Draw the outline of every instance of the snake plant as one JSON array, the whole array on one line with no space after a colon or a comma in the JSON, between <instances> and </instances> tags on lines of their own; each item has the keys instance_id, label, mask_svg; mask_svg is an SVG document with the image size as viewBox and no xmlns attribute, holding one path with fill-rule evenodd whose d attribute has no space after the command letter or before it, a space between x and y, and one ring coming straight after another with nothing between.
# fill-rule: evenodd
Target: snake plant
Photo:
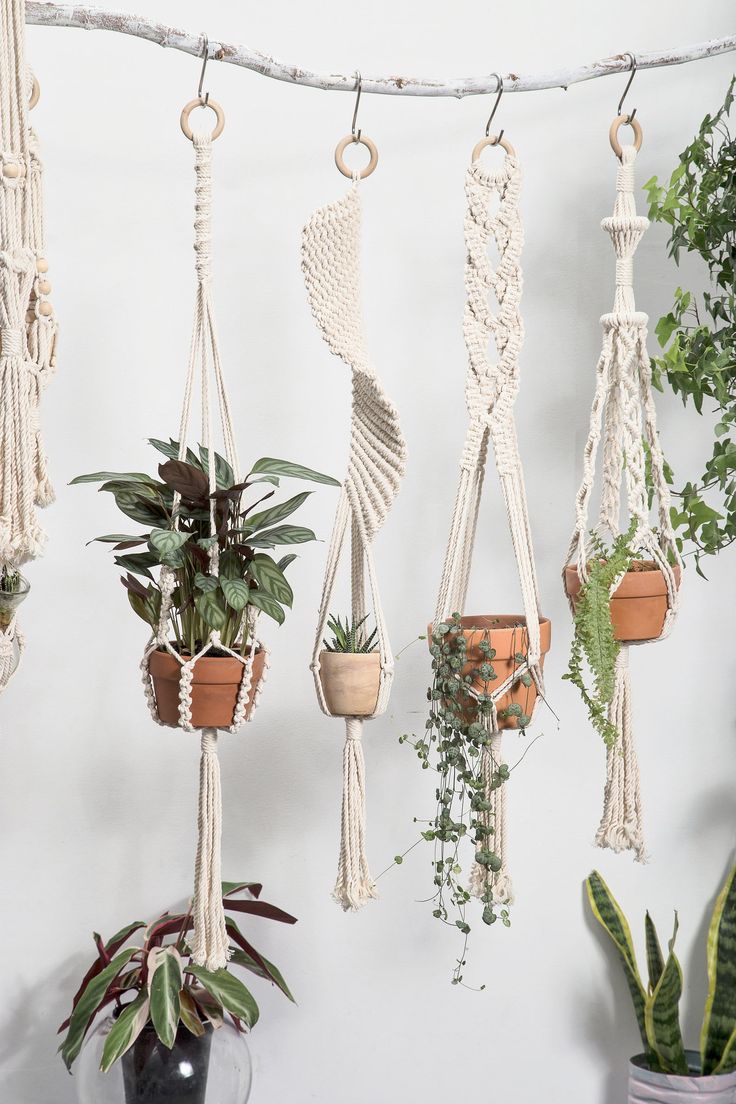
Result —
<instances>
[{"instance_id":1,"label":"snake plant","mask_svg":"<svg viewBox=\"0 0 736 1104\"><path fill-rule=\"evenodd\" d=\"M679 1020L679 1005L683 984L682 971L674 950L678 926L677 912L666 958L662 952L654 923L647 911L645 919L645 932L648 982L645 986L639 973L631 932L625 916L600 874L594 870L586 881L588 899L594 916L610 936L619 954L632 999L647 1062L651 1070L670 1074L707 1076L732 1073L736 1068L736 865L731 870L717 898L709 926L706 951L707 957L708 990L700 1039L700 1069L688 1069Z\"/></svg>"}]
</instances>

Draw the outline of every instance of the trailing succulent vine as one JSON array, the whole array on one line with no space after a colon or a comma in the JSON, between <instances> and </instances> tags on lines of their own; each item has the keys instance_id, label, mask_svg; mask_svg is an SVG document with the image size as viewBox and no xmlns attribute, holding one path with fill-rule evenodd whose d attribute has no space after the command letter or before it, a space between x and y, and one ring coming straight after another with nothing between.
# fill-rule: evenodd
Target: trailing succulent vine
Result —
<instances>
[{"instance_id":1,"label":"trailing succulent vine","mask_svg":"<svg viewBox=\"0 0 736 1104\"><path fill-rule=\"evenodd\" d=\"M702 557L716 553L736 540L736 309L736 137L731 134L728 123L736 82L733 78L722 106L714 115L706 115L694 140L682 153L666 187L654 177L645 185L650 203L649 217L670 226L668 251L677 264L683 251L701 257L708 269L711 288L700 296L677 287L672 309L660 319L655 331L664 353L653 359L653 383L662 390L665 380L686 406L690 402L699 414L714 409L717 413L712 452L700 477L683 483L675 493L678 503L671 511L680 549L689 541L700 574Z\"/></svg>"},{"instance_id":2,"label":"trailing succulent vine","mask_svg":"<svg viewBox=\"0 0 736 1104\"><path fill-rule=\"evenodd\" d=\"M483 752L492 740L488 725L493 684L497 677L493 664L496 653L490 643L490 629L473 649L480 652L480 661L474 665L458 613L439 625L431 636L432 682L427 692L430 710L422 737L399 737L414 748L424 770L433 769L438 775L435 813L421 837L434 845L432 915L443 923L458 928L464 937L463 948L452 974L453 985L462 983L470 926L467 910L472 896L461 858L463 841L471 843L473 860L483 872L483 884L480 896L483 923L490 926L500 920L505 927L511 926L508 908L494 903L494 882L502 861L493 848L492 805L488 798L482 762ZM508 764L493 761L490 789L496 790L510 779ZM530 719L519 704L513 702L498 717L517 717L517 730L522 732ZM515 658L520 665L527 657L520 651ZM520 676L525 685L531 685L531 675Z\"/></svg>"},{"instance_id":3,"label":"trailing succulent vine","mask_svg":"<svg viewBox=\"0 0 736 1104\"><path fill-rule=\"evenodd\" d=\"M574 620L574 632L567 672L562 676L577 688L587 708L591 723L609 748L615 745L617 737L616 728L607 719L607 709L613 695L616 660L621 649L615 638L610 609L610 592L615 580L624 575L631 565L634 555L630 547L634 532L633 522L627 533L617 535L609 549L595 532L591 533L592 553L588 560L588 578L581 586L575 603ZM593 684L588 686L583 663L587 663Z\"/></svg>"}]
</instances>

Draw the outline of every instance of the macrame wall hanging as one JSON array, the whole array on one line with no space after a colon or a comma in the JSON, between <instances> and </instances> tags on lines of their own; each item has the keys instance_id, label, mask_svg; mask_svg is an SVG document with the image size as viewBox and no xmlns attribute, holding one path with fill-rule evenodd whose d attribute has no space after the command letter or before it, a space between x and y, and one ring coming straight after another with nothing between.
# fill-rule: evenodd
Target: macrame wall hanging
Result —
<instances>
[{"instance_id":1,"label":"macrame wall hanging","mask_svg":"<svg viewBox=\"0 0 736 1104\"><path fill-rule=\"evenodd\" d=\"M513 894L509 871L506 820L506 781L499 785L502 762L502 730L524 728L531 724L544 693L543 662L550 645L551 625L541 612L521 461L519 454L513 411L519 387L519 357L524 336L519 304L522 290L521 255L523 235L520 207L521 169L514 149L502 135L489 135L490 118L485 137L475 147L464 185L467 198L464 335L468 358L465 393L469 424L460 464L460 475L433 626L434 630L458 615L467 646L468 667L477 668L490 653L496 680L471 685L475 698L490 697L490 709L478 716L490 736L482 752L487 811L482 816L492 836L492 849L501 861L495 872L475 862L471 878L472 892L489 903L510 904ZM523 615L466 615L465 610L489 440L492 445L520 583ZM485 147L499 145L506 152L502 165L487 171L479 160ZM487 252L491 242L495 245L499 260L493 269ZM488 359L489 340L495 345L495 358Z\"/></svg>"},{"instance_id":2,"label":"macrame wall hanging","mask_svg":"<svg viewBox=\"0 0 736 1104\"><path fill-rule=\"evenodd\" d=\"M603 816L596 837L596 845L616 851L632 850L639 861L645 857L638 767L632 732L629 647L668 635L677 612L681 562L670 520L670 500L657 431L650 362L646 349L648 316L636 310L633 291L633 255L650 222L636 213L634 167L643 136L638 119L620 114L611 126L610 142L619 161L614 212L600 224L610 236L616 255L616 287L613 311L602 316L603 345L596 372L596 385L584 457L583 478L577 495L575 525L563 575L573 614L582 588L588 583L592 555L601 563L601 538L622 538L621 501L623 486L630 526L625 538L628 565L610 583L612 628L618 649L607 720L613 731L608 744ZM590 500L595 481L597 453L603 441L601 498L598 519L592 530L589 523ZM628 122L634 129L635 143L621 147L617 138L620 127ZM658 526L650 524L651 503L657 499ZM638 607L647 613L644 619L633 617Z\"/></svg>"},{"instance_id":3,"label":"macrame wall hanging","mask_svg":"<svg viewBox=\"0 0 736 1104\"><path fill-rule=\"evenodd\" d=\"M221 794L219 762L217 753L218 727L236 733L252 715L259 698L267 664L267 649L256 637L257 609L248 605L247 637L251 643L246 653L224 646L218 631L212 630L194 655L184 656L170 643L170 615L176 581L175 569L163 566L160 573L161 608L158 625L146 647L141 666L146 696L155 722L187 730L202 729L198 813L198 842L192 910L194 929L192 944L193 961L214 971L227 965L229 940L222 902L221 873ZM240 484L241 478L231 414L219 353L211 286L211 186L212 142L223 132L224 116L221 106L211 99L197 98L186 105L181 116L182 131L192 142L195 155L195 260L197 283L193 330L179 433L179 460L185 460L192 402L198 384L201 398L201 440L206 458L214 457L210 376L214 381L217 405L224 444L224 456ZM211 718L206 728L193 705L193 686L232 680L232 673L223 675L222 663L228 658L236 671L237 695L215 728ZM219 559L216 520L216 462L208 462L210 513L208 551L210 577L218 577ZM188 121L193 110L204 105L215 111L217 122L212 134L193 132ZM177 492L173 506L173 530L178 531L177 510L181 497Z\"/></svg>"},{"instance_id":4,"label":"macrame wall hanging","mask_svg":"<svg viewBox=\"0 0 736 1104\"><path fill-rule=\"evenodd\" d=\"M39 99L39 85L27 68L25 58L25 3L20 0L0 0L0 473L0 693L17 669L25 642L17 622L17 610L30 588L18 568L42 553L45 537L37 518L37 508L53 502L54 494L48 478L40 431L39 412L41 395L56 366L56 319L48 296L51 290L44 253L42 169L37 138L29 123L29 111Z\"/></svg>"},{"instance_id":5,"label":"macrame wall hanging","mask_svg":"<svg viewBox=\"0 0 736 1104\"><path fill-rule=\"evenodd\" d=\"M340 852L334 898L345 909L357 909L377 895L365 852L365 772L362 742L363 720L381 715L387 707L393 676L393 659L379 593L371 546L395 499L405 468L406 448L395 409L369 361L362 329L359 279L361 208L358 182L372 173L379 159L374 143L355 129L355 116L352 133L339 143L335 156L338 169L354 183L343 198L316 211L304 228L302 238L302 266L311 310L330 350L344 361L352 373L351 436L347 475L342 488L329 549L311 667L321 710L327 715L345 717L346 735L343 757L343 786ZM330 616L341 554L349 535L351 550L351 618L354 626L363 621L368 613L366 583L375 624L377 651L360 654L323 651L323 641ZM371 160L363 172L350 172L342 157L348 145L358 142L368 148Z\"/></svg>"}]
</instances>

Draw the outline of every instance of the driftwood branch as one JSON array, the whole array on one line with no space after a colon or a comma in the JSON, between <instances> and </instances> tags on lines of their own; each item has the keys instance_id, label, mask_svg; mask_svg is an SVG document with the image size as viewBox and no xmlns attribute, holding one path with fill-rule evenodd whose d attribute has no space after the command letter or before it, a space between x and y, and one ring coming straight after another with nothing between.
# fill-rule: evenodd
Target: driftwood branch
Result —
<instances>
[{"instance_id":1,"label":"driftwood branch","mask_svg":"<svg viewBox=\"0 0 736 1104\"><path fill-rule=\"evenodd\" d=\"M126 34L201 57L204 45L203 36L150 21L132 14L82 6L27 1L26 20L32 25L111 31ZM209 37L209 55L211 59L243 67L267 77L298 85L334 91L354 91L356 74L321 74L277 59L245 45L229 44ZM362 91L368 93L432 97L463 97L469 95L484 95L496 91L496 74L487 74L476 77L458 78L430 78L403 76L362 76ZM562 69L534 75L526 75L515 72L501 73L506 93L561 88L592 79L628 71L631 65L630 55L623 53L571 69ZM676 49L637 54L636 61L639 70L683 64L736 50L736 34Z\"/></svg>"}]
</instances>

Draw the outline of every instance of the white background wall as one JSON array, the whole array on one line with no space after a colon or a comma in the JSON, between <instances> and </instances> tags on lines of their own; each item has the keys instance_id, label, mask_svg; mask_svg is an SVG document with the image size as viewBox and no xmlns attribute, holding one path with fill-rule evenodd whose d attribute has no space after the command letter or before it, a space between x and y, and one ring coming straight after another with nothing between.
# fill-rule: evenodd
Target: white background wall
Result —
<instances>
[{"instance_id":1,"label":"white background wall","mask_svg":"<svg viewBox=\"0 0 736 1104\"><path fill-rule=\"evenodd\" d=\"M338 840L342 725L318 713L308 664L326 546L309 546L292 570L297 602L285 628L269 630L274 662L257 720L243 735L222 739L226 876L263 879L267 897L301 918L293 930L257 921L252 937L282 968L299 1000L298 1008L258 985L263 1018L252 1038L259 1101L369 1104L460 1099L620 1104L637 1035L622 978L585 913L581 881L597 864L636 923L648 905L666 933L674 906L680 909L687 1040L696 1044L704 993L704 919L734 845L733 551L710 566L708 583L688 572L681 617L672 638L633 656L635 709L651 864L643 867L590 846L601 803L605 754L574 692L562 681L571 627L558 576L569 534L599 343L599 317L612 301L613 254L598 222L612 207L616 166L606 136L625 79L616 77L557 91L505 97L497 117L522 158L526 337L518 418L545 609L555 624L547 687L561 725L548 718L510 789L513 873L518 897L511 930L475 928L467 975L484 993L449 986L456 940L429 915L430 853L419 848L380 881L381 901L347 917L330 900ZM175 434L194 292L192 247L193 157L177 126L179 110L197 89L198 61L121 36L33 28L27 37L43 96L34 116L46 160L50 274L62 330L58 378L47 395L43 419L59 500L47 513L48 553L28 570L34 590L22 614L30 644L24 668L1 702L0 897L0 1097L9 1104L68 1104L76 1092L55 1054L55 1031L91 953L90 931L106 932L185 898L191 886L198 750L196 737L155 727L146 711L137 668L146 630L130 612L107 551L84 541L120 526L112 503L89 487L67 488L73 475L97 469L146 469L155 459L144 438ZM463 172L490 110L491 98L456 101L364 97L360 123L381 149L381 167L364 188L364 310L371 354L401 413L411 455L406 482L376 553L395 648L420 633L433 610L463 434ZM352 97L302 90L213 63L207 85L227 111L227 129L215 148L215 293L242 457L286 456L341 476L347 452L348 372L330 357L309 316L299 268L299 228L314 208L341 195L346 185L331 163L334 145L350 126ZM733 31L729 0L693 5L674 0L494 4L402 2L243 5L227 0L138 0L142 14L252 45L319 70L451 75L543 70L611 54L686 44ZM430 815L434 783L397 736L423 723L428 660L419 643L400 658L390 713L366 732L370 858L376 874L416 838L412 817ZM637 177L666 176L705 113L719 106L734 63L727 57L638 75L631 95L646 133ZM501 612L518 607L512 560L491 478L476 549L471 608ZM678 473L694 477L709 446L709 426L667 395L658 400L663 444ZM665 231L653 226L637 255L636 298L655 320L668 306L679 276L664 254ZM301 519L328 538L336 494L321 488Z\"/></svg>"}]
</instances>

